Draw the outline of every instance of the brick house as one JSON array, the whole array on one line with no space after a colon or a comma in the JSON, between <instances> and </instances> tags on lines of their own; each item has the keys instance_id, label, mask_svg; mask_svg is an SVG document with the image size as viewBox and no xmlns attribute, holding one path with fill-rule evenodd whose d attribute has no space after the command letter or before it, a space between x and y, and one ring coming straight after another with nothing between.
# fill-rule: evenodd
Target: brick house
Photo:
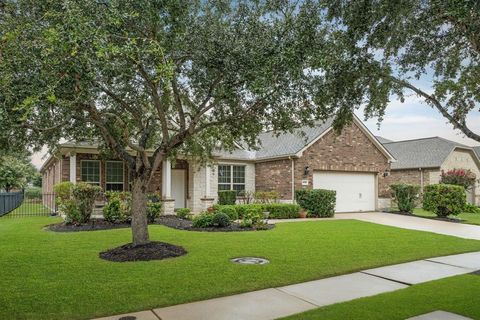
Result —
<instances>
[{"instance_id":1,"label":"brick house","mask_svg":"<svg viewBox=\"0 0 480 320\"><path fill-rule=\"evenodd\" d=\"M477 155L475 148L470 147L439 137L433 137L402 141L391 141L377 136L378 140L383 143L384 147L398 160L391 165L391 171L390 175L381 181L381 190L388 190L389 185L400 182L420 185L421 189L426 185L439 183L442 170L447 171L453 169L466 169L471 170L480 180L480 147L477 148L479 152ZM480 205L480 185L478 180L473 189L467 193L467 200L471 203ZM389 196L388 191L384 194L380 193L381 197L385 198Z\"/></svg>"},{"instance_id":2,"label":"brick house","mask_svg":"<svg viewBox=\"0 0 480 320\"><path fill-rule=\"evenodd\" d=\"M355 117L353 122L338 135L333 130L330 120L312 127L305 127L294 133L286 133L276 136L270 132L262 133L259 137L261 143L255 151L240 148L230 153L221 151L214 154L213 164L206 166L197 165L194 160L180 158L173 162L165 161L156 174L148 192L161 192L164 203L165 214L171 214L177 208L187 207L196 213L206 209L216 201L218 190L255 191L266 191L275 190L279 193L281 202L292 202L295 190L303 188L319 188L337 190L337 212L372 211L383 207L385 202L379 195L385 195L388 184L384 182L395 159L392 155L371 133L359 119ZM59 145L58 151L47 160L42 167L44 193L53 192L53 184L63 181L84 181L101 186L105 190L129 190L127 169L123 162L116 159L105 159L100 156L97 146L84 143L65 143Z\"/></svg>"}]
</instances>

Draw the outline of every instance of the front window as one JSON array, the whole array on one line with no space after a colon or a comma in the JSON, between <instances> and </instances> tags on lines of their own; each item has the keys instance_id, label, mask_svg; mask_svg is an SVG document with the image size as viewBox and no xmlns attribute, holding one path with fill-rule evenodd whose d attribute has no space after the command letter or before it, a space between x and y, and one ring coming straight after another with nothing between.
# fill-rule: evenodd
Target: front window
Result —
<instances>
[{"instance_id":1,"label":"front window","mask_svg":"<svg viewBox=\"0 0 480 320\"><path fill-rule=\"evenodd\" d=\"M236 190L238 195L241 191L245 191L245 166L231 165L218 165L218 191L225 190Z\"/></svg>"},{"instance_id":2,"label":"front window","mask_svg":"<svg viewBox=\"0 0 480 320\"><path fill-rule=\"evenodd\" d=\"M81 161L81 180L88 183L95 185L100 185L100 162L97 160L85 160Z\"/></svg>"},{"instance_id":3,"label":"front window","mask_svg":"<svg viewBox=\"0 0 480 320\"><path fill-rule=\"evenodd\" d=\"M115 161L106 161L106 191L123 191L124 187L124 169L123 162Z\"/></svg>"}]
</instances>

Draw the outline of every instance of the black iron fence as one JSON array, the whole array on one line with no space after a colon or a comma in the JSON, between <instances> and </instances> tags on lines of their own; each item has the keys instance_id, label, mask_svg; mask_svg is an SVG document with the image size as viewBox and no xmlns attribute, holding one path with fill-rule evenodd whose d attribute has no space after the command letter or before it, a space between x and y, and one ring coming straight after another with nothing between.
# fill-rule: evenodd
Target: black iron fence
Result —
<instances>
[{"instance_id":1,"label":"black iron fence","mask_svg":"<svg viewBox=\"0 0 480 320\"><path fill-rule=\"evenodd\" d=\"M49 216L57 213L57 207L55 201L55 193L42 193L32 194L21 192L4 193L0 193L0 216L13 218L17 217L40 216Z\"/></svg>"}]
</instances>

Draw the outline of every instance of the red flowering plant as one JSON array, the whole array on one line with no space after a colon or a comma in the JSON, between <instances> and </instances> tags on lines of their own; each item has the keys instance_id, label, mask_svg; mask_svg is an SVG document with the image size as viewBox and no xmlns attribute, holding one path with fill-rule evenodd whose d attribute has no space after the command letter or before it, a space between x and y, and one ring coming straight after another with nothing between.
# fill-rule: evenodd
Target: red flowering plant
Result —
<instances>
[{"instance_id":1,"label":"red flowering plant","mask_svg":"<svg viewBox=\"0 0 480 320\"><path fill-rule=\"evenodd\" d=\"M450 184L464 186L465 190L469 190L475 185L476 181L476 177L474 173L470 170L462 169L454 169L446 171L446 172L442 170L440 183L445 184Z\"/></svg>"}]
</instances>

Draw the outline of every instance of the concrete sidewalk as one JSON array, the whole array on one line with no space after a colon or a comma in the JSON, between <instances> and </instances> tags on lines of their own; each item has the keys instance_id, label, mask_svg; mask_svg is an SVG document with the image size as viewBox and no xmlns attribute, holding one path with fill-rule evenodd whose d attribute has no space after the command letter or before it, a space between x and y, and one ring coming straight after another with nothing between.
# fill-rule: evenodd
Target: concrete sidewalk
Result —
<instances>
[{"instance_id":1,"label":"concrete sidewalk","mask_svg":"<svg viewBox=\"0 0 480 320\"><path fill-rule=\"evenodd\" d=\"M369 212L365 213L344 213L336 214L334 219L352 219L369 222L385 225L414 230L424 231L453 236L469 239L480 240L480 226L458 223L450 222L418 217L396 214L380 212Z\"/></svg>"},{"instance_id":2,"label":"concrete sidewalk","mask_svg":"<svg viewBox=\"0 0 480 320\"><path fill-rule=\"evenodd\" d=\"M470 253L433 258L361 271L355 273L302 283L202 301L134 313L101 318L103 320L116 320L128 317L137 317L129 319L144 320L188 320L192 319L205 320L241 319L258 320L276 319L334 303L342 302L406 288L410 285L473 272L480 269L480 252Z\"/></svg>"}]
</instances>

